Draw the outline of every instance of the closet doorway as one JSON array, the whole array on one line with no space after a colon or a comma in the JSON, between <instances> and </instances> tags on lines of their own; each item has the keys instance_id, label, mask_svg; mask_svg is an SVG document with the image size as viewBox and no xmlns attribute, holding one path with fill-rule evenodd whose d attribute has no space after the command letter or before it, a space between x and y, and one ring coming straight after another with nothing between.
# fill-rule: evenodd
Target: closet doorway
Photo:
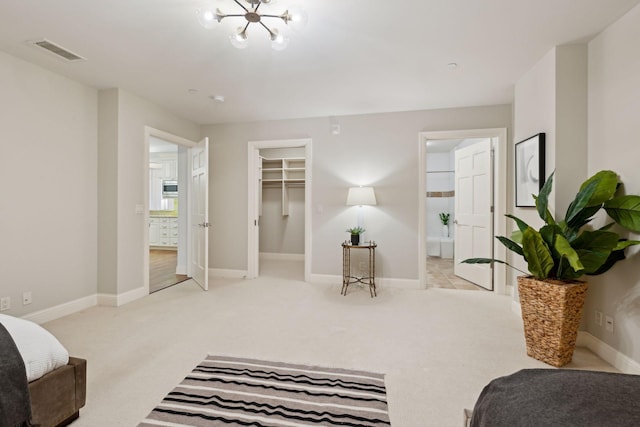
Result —
<instances>
[{"instance_id":1,"label":"closet doorway","mask_svg":"<svg viewBox=\"0 0 640 427\"><path fill-rule=\"evenodd\" d=\"M311 139L299 140L255 141L249 142L248 157L248 208L248 262L247 279L267 275L275 277L309 281L310 276L311 232L311 190Z\"/></svg>"}]
</instances>

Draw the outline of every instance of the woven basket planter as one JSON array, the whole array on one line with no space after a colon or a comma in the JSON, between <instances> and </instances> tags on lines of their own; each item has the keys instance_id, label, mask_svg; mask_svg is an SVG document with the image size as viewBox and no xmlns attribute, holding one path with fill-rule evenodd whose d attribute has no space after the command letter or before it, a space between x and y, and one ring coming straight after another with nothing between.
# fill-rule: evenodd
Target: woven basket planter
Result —
<instances>
[{"instance_id":1,"label":"woven basket planter","mask_svg":"<svg viewBox=\"0 0 640 427\"><path fill-rule=\"evenodd\" d=\"M518 288L523 320L527 351L527 355L556 367L564 366L571 361L575 346L588 284L580 281L538 280L530 276L519 276L518 281Z\"/></svg>"}]
</instances>

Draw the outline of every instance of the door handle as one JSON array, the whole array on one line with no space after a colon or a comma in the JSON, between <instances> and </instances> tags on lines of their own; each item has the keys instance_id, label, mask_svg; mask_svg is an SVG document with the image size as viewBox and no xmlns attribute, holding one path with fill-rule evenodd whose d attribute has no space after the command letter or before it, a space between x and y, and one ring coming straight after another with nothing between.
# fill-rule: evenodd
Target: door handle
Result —
<instances>
[{"instance_id":1,"label":"door handle","mask_svg":"<svg viewBox=\"0 0 640 427\"><path fill-rule=\"evenodd\" d=\"M453 221L455 223L453 224L458 224L458 223L457 219Z\"/></svg>"},{"instance_id":2,"label":"door handle","mask_svg":"<svg viewBox=\"0 0 640 427\"><path fill-rule=\"evenodd\" d=\"M206 222L202 222L204 223L199 223L198 226L201 227L207 228L210 227L210 223Z\"/></svg>"}]
</instances>

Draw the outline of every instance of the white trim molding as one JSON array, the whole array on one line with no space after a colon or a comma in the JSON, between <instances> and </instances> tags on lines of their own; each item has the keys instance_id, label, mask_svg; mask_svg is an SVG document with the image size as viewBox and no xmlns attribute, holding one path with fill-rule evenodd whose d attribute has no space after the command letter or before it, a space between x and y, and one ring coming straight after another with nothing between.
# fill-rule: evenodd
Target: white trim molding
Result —
<instances>
[{"instance_id":1,"label":"white trim molding","mask_svg":"<svg viewBox=\"0 0 640 427\"><path fill-rule=\"evenodd\" d=\"M270 260L291 261L305 261L305 254L283 253L260 252L259 257L260 255L260 260Z\"/></svg>"},{"instance_id":2,"label":"white trim molding","mask_svg":"<svg viewBox=\"0 0 640 427\"><path fill-rule=\"evenodd\" d=\"M209 268L209 277L226 278L238 278L243 279L247 278L247 271L245 270L221 269L217 268Z\"/></svg>"},{"instance_id":3,"label":"white trim molding","mask_svg":"<svg viewBox=\"0 0 640 427\"><path fill-rule=\"evenodd\" d=\"M619 370L624 373L631 374L640 375L640 364L591 334L585 331L579 331L578 334L576 345L580 347L586 347L601 358Z\"/></svg>"},{"instance_id":4,"label":"white trim molding","mask_svg":"<svg viewBox=\"0 0 640 427\"><path fill-rule=\"evenodd\" d=\"M45 309L22 316L22 318L38 324L42 324L89 308L97 305L98 301L97 295L94 294Z\"/></svg>"},{"instance_id":5,"label":"white trim molding","mask_svg":"<svg viewBox=\"0 0 640 427\"><path fill-rule=\"evenodd\" d=\"M149 292L147 288L143 286L120 294L115 295L111 294L97 294L98 306L118 307L124 305L128 303L147 296Z\"/></svg>"}]
</instances>

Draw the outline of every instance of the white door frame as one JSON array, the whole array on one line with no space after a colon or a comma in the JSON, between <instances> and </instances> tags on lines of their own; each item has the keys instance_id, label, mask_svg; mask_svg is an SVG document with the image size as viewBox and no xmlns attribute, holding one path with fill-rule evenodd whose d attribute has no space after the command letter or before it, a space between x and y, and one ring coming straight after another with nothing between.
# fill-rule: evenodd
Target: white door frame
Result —
<instances>
[{"instance_id":1,"label":"white door frame","mask_svg":"<svg viewBox=\"0 0 640 427\"><path fill-rule=\"evenodd\" d=\"M199 142L189 140L179 136L148 126L144 126L144 153L143 157L144 183L144 204L143 247L144 251L143 258L143 266L144 270L143 279L143 285L145 290L145 294L149 294L149 225L149 138L152 136L173 143L190 148L196 146ZM185 247L187 252L187 268L190 268L191 254L189 242L190 227L187 227L187 234Z\"/></svg>"},{"instance_id":2,"label":"white door frame","mask_svg":"<svg viewBox=\"0 0 640 427\"><path fill-rule=\"evenodd\" d=\"M258 210L256 205L257 193L258 171L254 164L255 152L267 148L284 148L305 147L305 252L304 257L305 261L304 273L306 282L311 282L311 250L312 246L311 237L312 211L311 206L312 170L312 138L302 139L273 140L261 141L248 141L248 199L247 224L248 230L247 279L257 278L259 273L258 256L259 258L258 229L254 223L259 219L254 217Z\"/></svg>"},{"instance_id":3,"label":"white door frame","mask_svg":"<svg viewBox=\"0 0 640 427\"><path fill-rule=\"evenodd\" d=\"M426 288L427 282L426 264L427 260L426 239L426 164L427 153L426 149L427 141L476 138L497 138L497 144L494 144L494 222L493 227L494 235L506 235L507 191L508 186L507 179L507 128L492 128L488 129L458 130L419 132L419 138L419 224L418 228L419 236L419 279L421 286ZM494 291L499 294L507 294L506 277L506 268L503 264L495 263L493 273ZM496 239L493 244L495 259L506 260L506 248Z\"/></svg>"}]
</instances>

